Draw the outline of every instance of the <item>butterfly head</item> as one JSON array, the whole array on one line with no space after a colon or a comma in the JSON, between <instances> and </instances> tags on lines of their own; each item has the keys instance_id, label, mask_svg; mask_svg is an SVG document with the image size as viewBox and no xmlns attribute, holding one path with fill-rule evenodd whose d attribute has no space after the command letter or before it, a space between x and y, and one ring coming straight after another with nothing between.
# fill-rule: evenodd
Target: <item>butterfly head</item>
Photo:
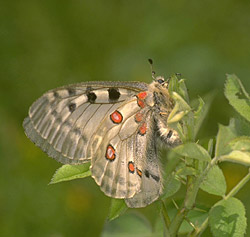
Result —
<instances>
[{"instance_id":1,"label":"butterfly head","mask_svg":"<svg viewBox=\"0 0 250 237\"><path fill-rule=\"evenodd\" d=\"M158 76L154 78L154 81L158 84L156 85L160 88L163 87L164 88L168 88L168 80L164 80L166 79L162 76Z\"/></svg>"}]
</instances>

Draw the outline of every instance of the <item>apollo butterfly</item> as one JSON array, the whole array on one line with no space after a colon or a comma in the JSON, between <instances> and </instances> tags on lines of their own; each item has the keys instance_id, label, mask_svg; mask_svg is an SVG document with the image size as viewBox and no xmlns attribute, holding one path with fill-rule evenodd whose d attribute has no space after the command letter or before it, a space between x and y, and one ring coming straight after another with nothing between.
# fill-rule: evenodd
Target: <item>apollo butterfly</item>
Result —
<instances>
[{"instance_id":1,"label":"apollo butterfly","mask_svg":"<svg viewBox=\"0 0 250 237\"><path fill-rule=\"evenodd\" d=\"M91 161L90 169L92 176L103 192L109 197L124 199L127 205L134 208L143 207L157 200L162 191L162 177L157 152L157 137L168 147L173 147L181 143L177 132L168 126L167 119L174 106L174 102L171 98L168 89L168 84L163 77L156 77L151 84L139 82L87 82L61 87L47 92L31 105L28 116L23 123L26 135L39 147L51 157L64 164L80 164Z\"/></svg>"}]
</instances>

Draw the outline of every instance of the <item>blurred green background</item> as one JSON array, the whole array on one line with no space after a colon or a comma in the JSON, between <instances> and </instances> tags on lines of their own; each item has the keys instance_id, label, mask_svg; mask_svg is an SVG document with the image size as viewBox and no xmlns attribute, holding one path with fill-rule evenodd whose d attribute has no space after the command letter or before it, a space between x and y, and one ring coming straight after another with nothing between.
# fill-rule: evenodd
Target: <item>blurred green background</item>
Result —
<instances>
[{"instance_id":1,"label":"blurred green background","mask_svg":"<svg viewBox=\"0 0 250 237\"><path fill-rule=\"evenodd\" d=\"M110 201L99 189L91 178L47 186L51 177L60 164L48 157L25 137L22 126L22 122L32 102L47 90L70 83L93 80L115 80L151 82L151 74L147 59L154 58L154 68L158 74L167 76L176 72L183 74L192 99L205 94L217 88L217 95L199 137L208 138L216 135L218 123L227 124L230 116L234 116L234 112L223 96L223 87L226 73L237 73L249 93L250 89L250 2L246 0L196 1L152 1L113 1L71 1L55 0L33 1L29 0L17 1L5 1L0 2L0 189L0 236L49 236L53 237L70 236L99 236L105 223ZM227 164L223 168L228 184L228 191L247 171L245 167ZM249 218L250 214L249 184L236 195L244 202ZM142 211L153 221L158 207L154 204ZM201 203L212 203L218 198L200 193L199 199Z\"/></svg>"}]
</instances>

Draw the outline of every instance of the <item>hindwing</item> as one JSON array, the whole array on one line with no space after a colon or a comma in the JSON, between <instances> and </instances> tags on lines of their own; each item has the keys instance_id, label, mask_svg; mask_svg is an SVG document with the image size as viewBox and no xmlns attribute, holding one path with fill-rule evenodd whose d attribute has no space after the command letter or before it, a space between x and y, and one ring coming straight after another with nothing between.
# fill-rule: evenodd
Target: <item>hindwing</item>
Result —
<instances>
[{"instance_id":1,"label":"hindwing","mask_svg":"<svg viewBox=\"0 0 250 237\"><path fill-rule=\"evenodd\" d=\"M92 176L105 194L115 198L128 198L133 196L140 191L141 183L141 168L143 165L143 151L145 147L147 136L146 117L151 118L151 113L152 113L148 107L142 109L138 104L137 98L127 101L119 107L117 109L114 113L119 112L123 117L121 123L115 124L112 120L111 116L106 118L100 126L100 128L94 136L91 149L92 154L91 169ZM137 117L140 113L144 119L138 121ZM142 139L137 139L139 135Z\"/></svg>"},{"instance_id":2,"label":"hindwing","mask_svg":"<svg viewBox=\"0 0 250 237\"><path fill-rule=\"evenodd\" d=\"M126 198L125 201L128 206L132 208L139 208L144 207L157 200L161 193L162 189L162 182L161 171L159 161L157 155L157 150L155 125L152 117L151 120L151 127L148 131L146 140L141 139L139 133L136 138L137 144L138 144L138 148L142 147L144 148L137 152L140 158L139 160L140 166L140 190L134 196L130 198Z\"/></svg>"}]
</instances>

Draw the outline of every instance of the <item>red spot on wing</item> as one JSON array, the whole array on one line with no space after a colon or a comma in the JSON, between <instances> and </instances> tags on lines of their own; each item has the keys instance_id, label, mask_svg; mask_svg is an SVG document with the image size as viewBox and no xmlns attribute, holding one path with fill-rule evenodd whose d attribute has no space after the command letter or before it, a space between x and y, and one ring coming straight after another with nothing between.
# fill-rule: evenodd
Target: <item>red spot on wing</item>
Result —
<instances>
[{"instance_id":1,"label":"red spot on wing","mask_svg":"<svg viewBox=\"0 0 250 237\"><path fill-rule=\"evenodd\" d=\"M140 169L136 168L137 175L138 174L141 178L142 174L142 171Z\"/></svg>"},{"instance_id":2,"label":"red spot on wing","mask_svg":"<svg viewBox=\"0 0 250 237\"><path fill-rule=\"evenodd\" d=\"M128 164L128 168L130 173L134 173L135 169L134 164L132 161L129 161Z\"/></svg>"},{"instance_id":3,"label":"red spot on wing","mask_svg":"<svg viewBox=\"0 0 250 237\"><path fill-rule=\"evenodd\" d=\"M143 91L145 92L141 92L137 94L137 102L140 107L143 108L145 107L145 103L144 100L147 96L147 92Z\"/></svg>"},{"instance_id":4,"label":"red spot on wing","mask_svg":"<svg viewBox=\"0 0 250 237\"><path fill-rule=\"evenodd\" d=\"M113 146L109 144L107 147L106 152L106 156L105 154L106 159L111 160L109 161L114 161L116 157L115 150Z\"/></svg>"},{"instance_id":5,"label":"red spot on wing","mask_svg":"<svg viewBox=\"0 0 250 237\"><path fill-rule=\"evenodd\" d=\"M145 92L141 92L137 94L137 98L138 98L142 100L144 100L147 96L147 92L143 91Z\"/></svg>"},{"instance_id":6,"label":"red spot on wing","mask_svg":"<svg viewBox=\"0 0 250 237\"><path fill-rule=\"evenodd\" d=\"M140 113L140 112L136 114L135 117L135 121L137 122L141 122L143 118L143 113Z\"/></svg>"},{"instance_id":7,"label":"red spot on wing","mask_svg":"<svg viewBox=\"0 0 250 237\"><path fill-rule=\"evenodd\" d=\"M111 121L116 124L118 124L122 122L123 118L122 114L118 111L117 110L113 112L110 116Z\"/></svg>"},{"instance_id":8,"label":"red spot on wing","mask_svg":"<svg viewBox=\"0 0 250 237\"><path fill-rule=\"evenodd\" d=\"M147 128L147 124L145 123L143 123L139 129L139 134L142 135L146 134Z\"/></svg>"},{"instance_id":9,"label":"red spot on wing","mask_svg":"<svg viewBox=\"0 0 250 237\"><path fill-rule=\"evenodd\" d=\"M140 107L143 108L145 107L145 104L143 100L137 99L137 102Z\"/></svg>"}]
</instances>

